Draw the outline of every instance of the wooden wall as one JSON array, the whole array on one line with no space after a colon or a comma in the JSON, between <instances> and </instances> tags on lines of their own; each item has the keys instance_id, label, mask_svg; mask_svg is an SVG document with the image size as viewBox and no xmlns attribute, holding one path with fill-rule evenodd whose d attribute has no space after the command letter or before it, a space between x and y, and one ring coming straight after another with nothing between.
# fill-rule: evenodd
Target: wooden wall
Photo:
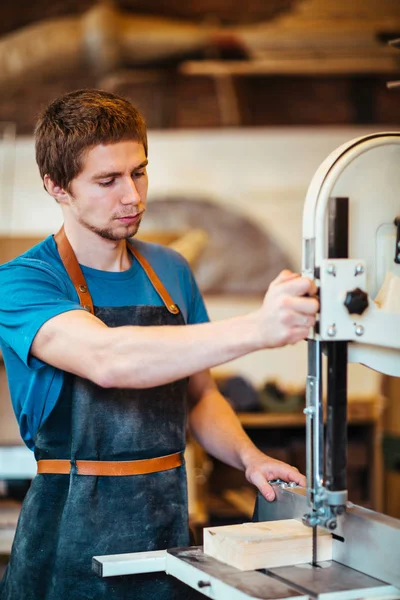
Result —
<instances>
[{"instance_id":1,"label":"wooden wall","mask_svg":"<svg viewBox=\"0 0 400 600\"><path fill-rule=\"evenodd\" d=\"M129 37L133 44L137 35L143 34L143 22L133 20L147 14L152 18L176 19L183 25L188 21L200 30L214 27L218 34L218 43L205 43L197 50L170 57L171 42L165 43L165 54L145 64L140 62L140 47L146 46L146 36L126 58L99 76L93 64L89 64L84 55L67 70L60 47L51 68L43 62L32 76L31 69L21 69L21 75L10 85L4 78L5 68L0 68L0 121L16 122L19 134L31 134L38 111L52 99L69 90L85 87L102 87L128 96L144 113L150 128L200 128L229 126L298 125L399 124L399 95L386 89L386 81L400 78L400 55L388 48L387 41L400 36L400 3L396 0L335 0L249 0L245 3L222 0L194 0L184 3L174 0L120 0L113 3L116 9L131 19ZM7 66L14 52L24 44L26 29L38 26L46 19L81 19L86 12L101 5L95 0L39 0L29 6L22 0L4 4L0 9L0 67ZM150 23L147 37L157 43L157 32ZM26 61L30 53L28 44L17 56ZM54 52L48 51L49 62Z\"/></svg>"}]
</instances>

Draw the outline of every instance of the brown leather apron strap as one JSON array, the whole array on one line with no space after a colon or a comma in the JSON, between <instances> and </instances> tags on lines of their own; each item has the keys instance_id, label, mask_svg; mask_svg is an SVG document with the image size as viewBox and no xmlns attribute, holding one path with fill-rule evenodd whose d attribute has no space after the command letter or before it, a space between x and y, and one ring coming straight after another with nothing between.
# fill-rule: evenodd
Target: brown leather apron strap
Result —
<instances>
[{"instance_id":1,"label":"brown leather apron strap","mask_svg":"<svg viewBox=\"0 0 400 600\"><path fill-rule=\"evenodd\" d=\"M128 246L135 257L146 273L152 284L162 300L164 304L170 313L174 314L178 314L179 310L178 306L174 303L171 297L166 289L149 263L130 242L127 242Z\"/></svg>"},{"instance_id":2,"label":"brown leather apron strap","mask_svg":"<svg viewBox=\"0 0 400 600\"><path fill-rule=\"evenodd\" d=\"M176 453L166 456L148 459L128 461L100 461L76 460L76 473L79 475L104 476L125 476L146 474L169 470L179 467L183 464L183 453ZM39 460L37 464L38 467L37 474L70 474L72 467L70 460L45 459L47 460Z\"/></svg>"},{"instance_id":3,"label":"brown leather apron strap","mask_svg":"<svg viewBox=\"0 0 400 600\"><path fill-rule=\"evenodd\" d=\"M93 314L94 312L92 299L85 279L77 259L68 239L65 234L63 226L54 237L60 257L69 276L72 281L78 295L80 304L87 310ZM149 263L131 243L127 242L129 248L142 267L169 312L173 314L179 314L179 309Z\"/></svg>"},{"instance_id":4,"label":"brown leather apron strap","mask_svg":"<svg viewBox=\"0 0 400 600\"><path fill-rule=\"evenodd\" d=\"M94 314L93 304L91 296L89 292L87 284L77 259L68 239L65 234L64 228L63 226L55 236L54 236L61 259L68 274L75 288L78 295L80 304L90 313Z\"/></svg>"}]
</instances>

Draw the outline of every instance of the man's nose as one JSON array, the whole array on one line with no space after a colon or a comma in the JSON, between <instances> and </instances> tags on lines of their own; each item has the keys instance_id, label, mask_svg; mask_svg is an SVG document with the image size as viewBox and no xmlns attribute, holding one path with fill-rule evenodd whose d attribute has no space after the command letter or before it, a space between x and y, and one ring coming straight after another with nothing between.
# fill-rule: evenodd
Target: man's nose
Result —
<instances>
[{"instance_id":1,"label":"man's nose","mask_svg":"<svg viewBox=\"0 0 400 600\"><path fill-rule=\"evenodd\" d=\"M121 200L123 204L138 204L142 201L140 196L134 180L132 178L128 178L126 185L126 189L124 190L124 194Z\"/></svg>"}]
</instances>

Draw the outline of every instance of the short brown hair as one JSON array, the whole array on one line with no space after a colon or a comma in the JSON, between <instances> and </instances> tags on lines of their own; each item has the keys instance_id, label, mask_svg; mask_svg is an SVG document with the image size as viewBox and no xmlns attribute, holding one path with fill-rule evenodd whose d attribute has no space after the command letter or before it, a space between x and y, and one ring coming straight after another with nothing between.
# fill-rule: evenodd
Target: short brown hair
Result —
<instances>
[{"instance_id":1,"label":"short brown hair","mask_svg":"<svg viewBox=\"0 0 400 600\"><path fill-rule=\"evenodd\" d=\"M83 169L82 161L85 151L99 144L115 143L124 140L133 140L143 144L146 156L148 152L146 126L144 119L138 111L127 99L105 91L93 89L85 89L68 93L52 102L43 112L38 119L35 131L36 159L42 179L47 174L55 184L68 191L70 183Z\"/></svg>"}]
</instances>

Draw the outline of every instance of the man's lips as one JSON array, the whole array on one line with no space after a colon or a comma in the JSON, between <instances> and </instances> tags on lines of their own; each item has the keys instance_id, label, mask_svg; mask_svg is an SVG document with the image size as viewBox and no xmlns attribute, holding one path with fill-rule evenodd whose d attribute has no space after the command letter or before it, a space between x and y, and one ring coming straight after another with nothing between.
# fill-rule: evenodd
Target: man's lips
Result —
<instances>
[{"instance_id":1,"label":"man's lips","mask_svg":"<svg viewBox=\"0 0 400 600\"><path fill-rule=\"evenodd\" d=\"M144 212L141 212L134 215L125 216L121 217L117 217L117 221L118 220L121 222L126 224L133 223L139 220L141 217L143 213Z\"/></svg>"}]
</instances>

